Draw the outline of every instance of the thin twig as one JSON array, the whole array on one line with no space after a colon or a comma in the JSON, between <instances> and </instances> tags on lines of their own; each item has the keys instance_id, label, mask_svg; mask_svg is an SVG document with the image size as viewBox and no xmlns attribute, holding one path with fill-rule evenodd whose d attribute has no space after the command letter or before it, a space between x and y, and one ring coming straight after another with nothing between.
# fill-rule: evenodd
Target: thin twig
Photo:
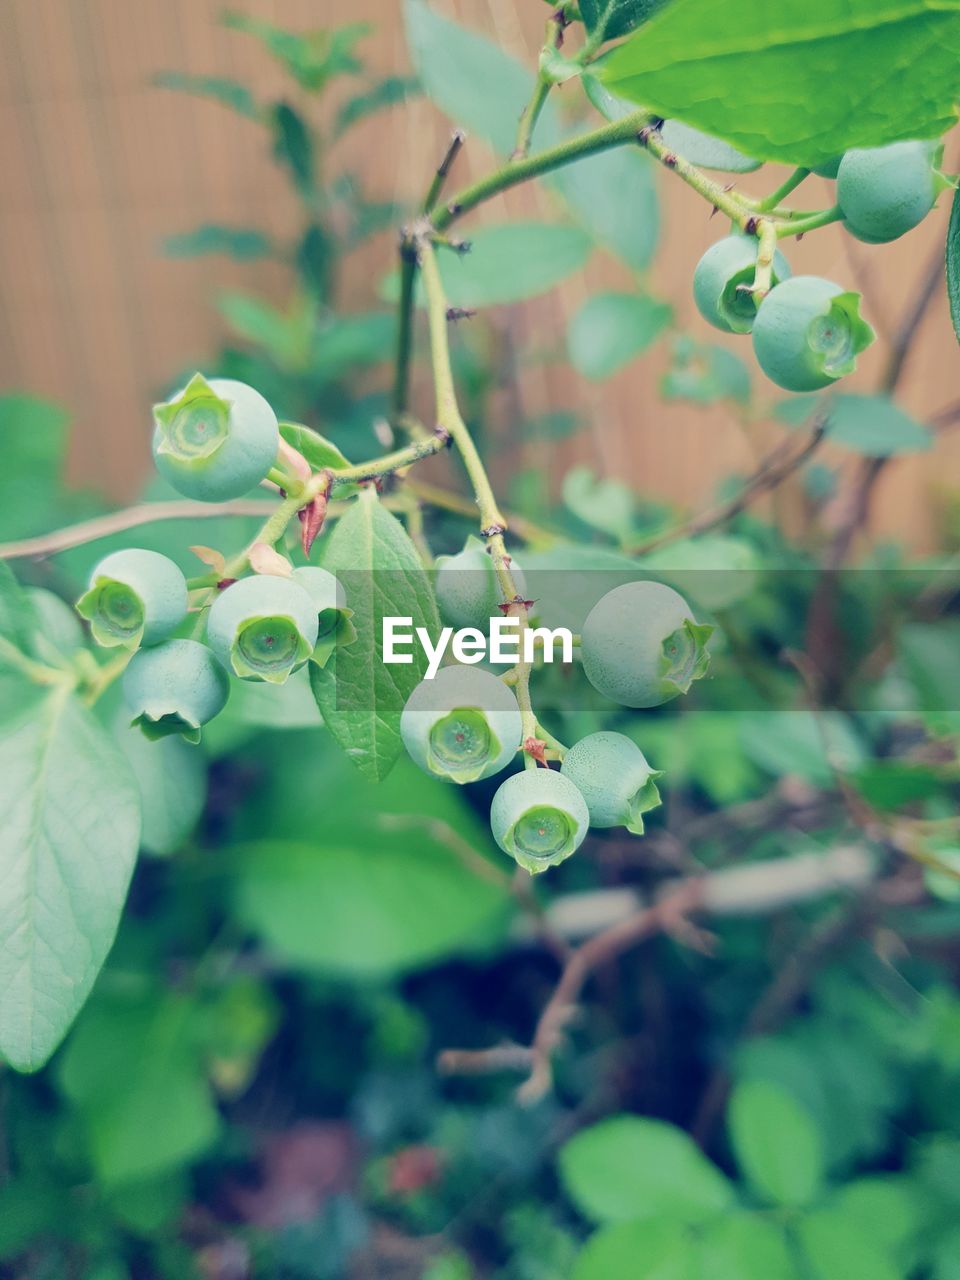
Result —
<instances>
[{"instance_id":1,"label":"thin twig","mask_svg":"<svg viewBox=\"0 0 960 1280\"><path fill-rule=\"evenodd\" d=\"M824 412L817 419L809 435L798 450L791 440L779 445L767 455L733 498L710 509L673 528L630 547L630 554L643 555L668 543L705 533L725 524L738 515L762 495L776 488L813 455L824 439L827 427L827 416Z\"/></svg>"},{"instance_id":2,"label":"thin twig","mask_svg":"<svg viewBox=\"0 0 960 1280\"><path fill-rule=\"evenodd\" d=\"M422 206L423 212L428 213L433 207L439 198L446 180L457 157L466 140L466 133L460 129L456 129L453 133L443 158L437 169Z\"/></svg>"},{"instance_id":3,"label":"thin twig","mask_svg":"<svg viewBox=\"0 0 960 1280\"><path fill-rule=\"evenodd\" d=\"M42 535L0 545L0 559L11 559L48 556L140 526L173 519L198 519L224 517L259 518L272 512L277 502L253 499L241 499L225 503L211 504L183 500L140 504L85 521Z\"/></svg>"}]
</instances>

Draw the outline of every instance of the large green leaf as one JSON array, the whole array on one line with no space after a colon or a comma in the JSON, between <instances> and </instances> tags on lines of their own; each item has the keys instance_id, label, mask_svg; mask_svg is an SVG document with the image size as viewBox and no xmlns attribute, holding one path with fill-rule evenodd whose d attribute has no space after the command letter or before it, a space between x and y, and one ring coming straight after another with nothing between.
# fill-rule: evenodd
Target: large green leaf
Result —
<instances>
[{"instance_id":1,"label":"large green leaf","mask_svg":"<svg viewBox=\"0 0 960 1280\"><path fill-rule=\"evenodd\" d=\"M607 1119L577 1134L560 1150L559 1165L561 1178L571 1199L588 1218L600 1222L666 1217L696 1224L724 1211L734 1195L731 1185L682 1130L658 1120L623 1115Z\"/></svg>"},{"instance_id":2,"label":"large green leaf","mask_svg":"<svg viewBox=\"0 0 960 1280\"><path fill-rule=\"evenodd\" d=\"M845 0L786 0L767 6L731 6L728 0L677 0L605 58L597 69L603 81L617 94L721 136L753 156L815 166L850 148L877 146L903 139L937 136L956 122L954 107L960 85L960 0Z\"/></svg>"},{"instance_id":3,"label":"large green leaf","mask_svg":"<svg viewBox=\"0 0 960 1280\"><path fill-rule=\"evenodd\" d=\"M667 304L643 294L606 292L589 298L573 316L568 332L568 346L571 362L585 377L601 380L611 375L645 351L668 326L672 317L672 308Z\"/></svg>"},{"instance_id":4,"label":"large green leaf","mask_svg":"<svg viewBox=\"0 0 960 1280\"><path fill-rule=\"evenodd\" d=\"M322 669L312 665L311 683L320 711L333 736L358 768L369 777L382 778L388 773L402 750L399 728L400 713L410 693L422 677L426 666L421 647L414 645L412 664L385 664L382 660L382 619L386 616L411 617L413 627L425 627L432 635L440 628L434 596L417 552L399 521L381 506L372 488L362 492L323 543L322 565L338 577L345 592L357 636L351 643L339 646L332 660Z\"/></svg>"},{"instance_id":5,"label":"large green leaf","mask_svg":"<svg viewBox=\"0 0 960 1280\"><path fill-rule=\"evenodd\" d=\"M813 1280L892 1280L904 1280L904 1272L889 1259L857 1218L835 1209L822 1209L799 1219L796 1230L807 1266L805 1273Z\"/></svg>"},{"instance_id":6,"label":"large green leaf","mask_svg":"<svg viewBox=\"0 0 960 1280\"><path fill-rule=\"evenodd\" d=\"M578 1256L573 1271L572 1280L700 1280L695 1242L682 1225L667 1218L663 1220L628 1221L605 1227L592 1235Z\"/></svg>"},{"instance_id":7,"label":"large green leaf","mask_svg":"<svg viewBox=\"0 0 960 1280\"><path fill-rule=\"evenodd\" d=\"M786 1090L771 1082L755 1079L739 1084L730 1099L728 1121L735 1155L743 1174L759 1196L773 1204L797 1207L810 1203L821 1189L823 1163L820 1136L812 1119Z\"/></svg>"},{"instance_id":8,"label":"large green leaf","mask_svg":"<svg viewBox=\"0 0 960 1280\"><path fill-rule=\"evenodd\" d=\"M0 690L0 868L0 1051L17 1070L37 1070L53 1052L85 1000L113 940L136 855L140 828L139 797L127 764L109 736L66 688L25 687L22 682L6 681Z\"/></svg>"},{"instance_id":9,"label":"large green leaf","mask_svg":"<svg viewBox=\"0 0 960 1280\"><path fill-rule=\"evenodd\" d=\"M237 883L238 915L273 949L296 964L345 977L367 979L388 977L429 964L447 955L498 943L509 914L507 890L467 869L430 825L414 820L386 827L379 841L366 832L362 840L330 847L268 840L239 850L240 868Z\"/></svg>"},{"instance_id":10,"label":"large green leaf","mask_svg":"<svg viewBox=\"0 0 960 1280\"><path fill-rule=\"evenodd\" d=\"M190 999L178 994L137 993L132 997L95 1000L78 1025L65 1050L59 1071L59 1085L79 1116L99 1182L111 1186L140 1183L175 1169L207 1149L218 1133L219 1118L202 1065L199 1009Z\"/></svg>"},{"instance_id":11,"label":"large green leaf","mask_svg":"<svg viewBox=\"0 0 960 1280\"><path fill-rule=\"evenodd\" d=\"M781 1226L758 1215L746 1212L729 1215L707 1227L699 1241L700 1265L696 1280L798 1280L796 1268L792 1260L788 1243Z\"/></svg>"},{"instance_id":12,"label":"large green leaf","mask_svg":"<svg viewBox=\"0 0 960 1280\"><path fill-rule=\"evenodd\" d=\"M960 341L960 189L954 194L946 244L946 276L951 317L955 333Z\"/></svg>"}]
</instances>

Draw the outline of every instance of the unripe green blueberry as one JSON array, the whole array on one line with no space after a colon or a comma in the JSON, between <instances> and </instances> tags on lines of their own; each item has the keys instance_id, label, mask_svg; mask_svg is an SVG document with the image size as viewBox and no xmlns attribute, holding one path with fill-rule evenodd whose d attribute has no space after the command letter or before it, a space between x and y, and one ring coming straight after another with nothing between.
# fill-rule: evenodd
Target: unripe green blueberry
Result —
<instances>
[{"instance_id":1,"label":"unripe green blueberry","mask_svg":"<svg viewBox=\"0 0 960 1280\"><path fill-rule=\"evenodd\" d=\"M634 834L644 834L643 815L661 803L656 781L663 775L651 767L637 744L625 735L613 732L598 732L584 737L566 752L560 772L572 781L584 797L590 814L590 825L599 829L623 825Z\"/></svg>"},{"instance_id":2,"label":"unripe green blueberry","mask_svg":"<svg viewBox=\"0 0 960 1280\"><path fill-rule=\"evenodd\" d=\"M932 209L938 195L951 184L937 168L943 153L943 146L935 141L905 141L878 148L849 150L844 154L837 176L837 199L847 230L857 238L869 243L884 243L898 238L919 224Z\"/></svg>"},{"instance_id":3,"label":"unripe green blueberry","mask_svg":"<svg viewBox=\"0 0 960 1280\"><path fill-rule=\"evenodd\" d=\"M695 302L700 313L711 325L723 331L741 334L750 333L758 310L750 289L756 271L758 243L754 236L730 235L712 245L701 258L695 270L693 285ZM790 264L778 250L774 258L772 279L775 286L791 276Z\"/></svg>"},{"instance_id":4,"label":"unripe green blueberry","mask_svg":"<svg viewBox=\"0 0 960 1280\"><path fill-rule=\"evenodd\" d=\"M37 622L38 629L34 642L39 653L49 653L54 657L70 656L85 647L84 633L75 611L60 596L44 588L28 587L26 591Z\"/></svg>"},{"instance_id":5,"label":"unripe green blueberry","mask_svg":"<svg viewBox=\"0 0 960 1280\"><path fill-rule=\"evenodd\" d=\"M345 609L346 603L343 588L335 576L325 569L315 566L302 566L293 571L293 580L306 591L313 601L317 611L320 638L336 629L340 613Z\"/></svg>"},{"instance_id":6,"label":"unripe green blueberry","mask_svg":"<svg viewBox=\"0 0 960 1280\"><path fill-rule=\"evenodd\" d=\"M417 765L427 773L460 784L472 782L499 772L507 766L521 746L522 721L515 695L496 675L474 667L458 665L441 668L433 680L423 680L411 693L401 714L400 731L406 749Z\"/></svg>"},{"instance_id":7,"label":"unripe green blueberry","mask_svg":"<svg viewBox=\"0 0 960 1280\"><path fill-rule=\"evenodd\" d=\"M563 861L575 852L586 836L589 825L589 813L585 799L573 782L554 770L537 768L512 775L499 788L493 798L490 815L491 830L499 847L532 875Z\"/></svg>"},{"instance_id":8,"label":"unripe green blueberry","mask_svg":"<svg viewBox=\"0 0 960 1280\"><path fill-rule=\"evenodd\" d=\"M154 407L153 453L158 472L183 495L203 501L218 502L242 496L260 483L276 460L280 442L277 417L263 396L246 384L230 379L206 379L197 373L184 389L170 400Z\"/></svg>"},{"instance_id":9,"label":"unripe green blueberry","mask_svg":"<svg viewBox=\"0 0 960 1280\"><path fill-rule=\"evenodd\" d=\"M790 391L805 392L822 388L855 370L857 357L876 339L873 329L859 314L860 295L845 291L838 285L818 277L800 276L791 278L773 290L761 303L753 329L754 350L761 368L774 383Z\"/></svg>"},{"instance_id":10,"label":"unripe green blueberry","mask_svg":"<svg viewBox=\"0 0 960 1280\"><path fill-rule=\"evenodd\" d=\"M177 565L165 556L151 550L132 548L112 553L99 562L92 572L88 589L77 602L76 609L90 624L92 634L98 643L106 647L149 645L165 640L186 617L188 602L186 580Z\"/></svg>"},{"instance_id":11,"label":"unripe green blueberry","mask_svg":"<svg viewBox=\"0 0 960 1280\"><path fill-rule=\"evenodd\" d=\"M473 627L485 632L489 630L491 618L499 616L499 605L502 598L493 562L484 545L478 538L469 535L460 553L436 557L435 591L439 609L445 622L458 628ZM516 559L511 560L511 570L518 592L525 596L527 588L523 573Z\"/></svg>"},{"instance_id":12,"label":"unripe green blueberry","mask_svg":"<svg viewBox=\"0 0 960 1280\"><path fill-rule=\"evenodd\" d=\"M705 645L714 628L697 623L686 601L673 589L657 582L643 581L623 585L605 594L588 615L583 626L581 654L584 672L596 690L622 705L641 709L659 705L689 690L691 683L705 674L710 660Z\"/></svg>"},{"instance_id":13,"label":"unripe green blueberry","mask_svg":"<svg viewBox=\"0 0 960 1280\"><path fill-rule=\"evenodd\" d=\"M191 639L176 639L135 654L124 672L122 683L123 696L134 717L132 723L139 726L147 738L154 740L176 733L192 743L199 742L201 726L214 718L225 706L229 693L229 677L215 655L204 645Z\"/></svg>"},{"instance_id":14,"label":"unripe green blueberry","mask_svg":"<svg viewBox=\"0 0 960 1280\"><path fill-rule=\"evenodd\" d=\"M207 620L207 641L224 666L242 679L281 684L310 657L318 638L318 611L310 594L292 578L263 574L244 578L226 588L214 601Z\"/></svg>"},{"instance_id":15,"label":"unripe green blueberry","mask_svg":"<svg viewBox=\"0 0 960 1280\"><path fill-rule=\"evenodd\" d=\"M813 167L812 172L817 175L829 179L836 179L843 156L840 155Z\"/></svg>"}]
</instances>

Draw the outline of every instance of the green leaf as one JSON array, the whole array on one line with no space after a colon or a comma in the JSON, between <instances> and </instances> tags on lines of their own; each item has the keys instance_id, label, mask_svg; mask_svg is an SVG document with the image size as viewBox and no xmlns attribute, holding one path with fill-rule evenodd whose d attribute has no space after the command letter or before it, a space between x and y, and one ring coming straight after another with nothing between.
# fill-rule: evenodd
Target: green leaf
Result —
<instances>
[{"instance_id":1,"label":"green leaf","mask_svg":"<svg viewBox=\"0 0 960 1280\"><path fill-rule=\"evenodd\" d=\"M441 274L448 300L453 306L476 307L513 303L547 292L585 265L592 248L590 238L574 226L529 222L514 222L509 224L481 228L472 236L470 252L463 255L444 253L440 260Z\"/></svg>"},{"instance_id":2,"label":"green leaf","mask_svg":"<svg viewBox=\"0 0 960 1280\"><path fill-rule=\"evenodd\" d=\"M604 39L611 40L626 34L650 19L668 0L580 0L580 12L587 30L592 34L599 29Z\"/></svg>"},{"instance_id":3,"label":"green leaf","mask_svg":"<svg viewBox=\"0 0 960 1280\"><path fill-rule=\"evenodd\" d=\"M736 1213L708 1226L699 1242L701 1266L696 1280L798 1280L798 1276L783 1229L778 1224L751 1213Z\"/></svg>"},{"instance_id":4,"label":"green leaf","mask_svg":"<svg viewBox=\"0 0 960 1280\"><path fill-rule=\"evenodd\" d=\"M416 77L393 75L376 82L363 92L352 96L342 103L338 109L334 124L334 134L338 136L357 123L382 110L406 101L420 93L420 83Z\"/></svg>"},{"instance_id":5,"label":"green leaf","mask_svg":"<svg viewBox=\"0 0 960 1280\"><path fill-rule=\"evenodd\" d=\"M910 1244L924 1224L925 1197L921 1189L906 1176L878 1175L862 1178L847 1184L838 1191L833 1206L846 1218L857 1221L875 1245L879 1245L887 1257L894 1257L909 1249Z\"/></svg>"},{"instance_id":6,"label":"green leaf","mask_svg":"<svg viewBox=\"0 0 960 1280\"><path fill-rule=\"evenodd\" d=\"M66 450L69 417L61 407L51 402L28 395L15 393L0 396L0 453L4 459L0 471L0 539L15 539L29 536L48 530L57 522L63 522L63 510L59 508L62 465Z\"/></svg>"},{"instance_id":7,"label":"green leaf","mask_svg":"<svg viewBox=\"0 0 960 1280\"><path fill-rule=\"evenodd\" d=\"M305 119L286 102L278 102L270 108L270 118L273 134L273 151L277 160L288 167L296 185L302 194L309 196L313 193L315 160L313 134Z\"/></svg>"},{"instance_id":8,"label":"green leaf","mask_svg":"<svg viewBox=\"0 0 960 1280\"><path fill-rule=\"evenodd\" d=\"M285 442L301 453L314 471L319 471L329 467L335 469L350 467L350 463L337 446L313 429L304 425L281 421L279 428L281 436Z\"/></svg>"},{"instance_id":9,"label":"green leaf","mask_svg":"<svg viewBox=\"0 0 960 1280\"><path fill-rule=\"evenodd\" d=\"M820 1136L813 1121L788 1092L771 1082L757 1079L741 1082L733 1092L728 1108L728 1123L735 1156L742 1172L757 1194L769 1203L793 1207L808 1205L820 1191L824 1174Z\"/></svg>"},{"instance_id":10,"label":"green leaf","mask_svg":"<svg viewBox=\"0 0 960 1280\"><path fill-rule=\"evenodd\" d=\"M261 111L247 88L243 84L228 78L193 75L181 72L162 72L155 77L154 82L158 86L203 97L211 98L232 110L250 119L259 120L261 116Z\"/></svg>"},{"instance_id":11,"label":"green leaf","mask_svg":"<svg viewBox=\"0 0 960 1280\"><path fill-rule=\"evenodd\" d=\"M672 310L670 306L646 295L610 292L595 295L587 300L573 316L568 332L568 348L572 364L583 375L592 379L607 378L650 347L671 322Z\"/></svg>"},{"instance_id":12,"label":"green leaf","mask_svg":"<svg viewBox=\"0 0 960 1280\"><path fill-rule=\"evenodd\" d=\"M946 275L950 312L955 334L960 342L960 188L954 193L946 243Z\"/></svg>"},{"instance_id":13,"label":"green leaf","mask_svg":"<svg viewBox=\"0 0 960 1280\"><path fill-rule=\"evenodd\" d=\"M241 849L237 888L238 916L273 949L297 965L348 978L382 979L429 965L444 957L497 942L509 915L507 890L470 872L424 822L403 823L376 841L369 839L329 847L267 840Z\"/></svg>"},{"instance_id":14,"label":"green leaf","mask_svg":"<svg viewBox=\"0 0 960 1280\"><path fill-rule=\"evenodd\" d=\"M417 552L399 521L381 506L372 488L361 493L324 541L321 563L341 581L357 635L352 643L340 646L323 670L311 664L310 680L320 711L333 737L366 777L384 778L402 751L399 729L400 713L410 693L423 676L426 664L421 648L415 645L412 664L385 664L382 660L382 620L384 616L412 617L412 627L424 627L434 636L439 627L435 598Z\"/></svg>"},{"instance_id":15,"label":"green leaf","mask_svg":"<svg viewBox=\"0 0 960 1280\"><path fill-rule=\"evenodd\" d=\"M17 1070L35 1071L49 1058L86 999L113 940L137 852L140 827L139 801L135 784L120 752L87 710L64 687L44 688L0 687L0 809L5 817L0 828L0 864L5 869L0 884L0 1052Z\"/></svg>"},{"instance_id":16,"label":"green leaf","mask_svg":"<svg viewBox=\"0 0 960 1280\"><path fill-rule=\"evenodd\" d=\"M193 231L167 237L163 243L163 252L170 257L187 258L210 254L222 254L240 261L249 261L270 256L274 251L271 241L265 234L254 228L236 227L219 224L204 224Z\"/></svg>"},{"instance_id":17,"label":"green leaf","mask_svg":"<svg viewBox=\"0 0 960 1280\"><path fill-rule=\"evenodd\" d=\"M671 368L666 371L661 380L661 393L666 400L683 399L698 404L712 404L724 399L730 399L740 404L748 404L751 397L750 373L744 362L734 353L718 345L697 343L686 335L681 335L673 345Z\"/></svg>"},{"instance_id":18,"label":"green leaf","mask_svg":"<svg viewBox=\"0 0 960 1280\"><path fill-rule=\"evenodd\" d=\"M744 753L760 768L773 775L802 777L821 786L833 781L833 767L845 772L860 768L867 757L864 745L848 718L841 713L828 711L816 716L811 711L799 709L740 713L738 720L740 742Z\"/></svg>"},{"instance_id":19,"label":"green leaf","mask_svg":"<svg viewBox=\"0 0 960 1280\"><path fill-rule=\"evenodd\" d=\"M629 542L634 529L635 498L631 490L617 480L596 477L589 467L573 467L564 477L562 487L563 502L569 510L588 526L606 534L619 542Z\"/></svg>"},{"instance_id":20,"label":"green leaf","mask_svg":"<svg viewBox=\"0 0 960 1280\"><path fill-rule=\"evenodd\" d=\"M229 326L244 339L263 346L278 365L284 369L301 369L309 363L315 321L314 308L304 300L295 300L286 314L258 296L235 292L221 294L217 302L218 309Z\"/></svg>"},{"instance_id":21,"label":"green leaf","mask_svg":"<svg viewBox=\"0 0 960 1280\"><path fill-rule=\"evenodd\" d=\"M831 398L828 407L828 439L866 456L882 457L929 450L933 443L933 435L929 429L917 422L886 396L843 393Z\"/></svg>"},{"instance_id":22,"label":"green leaf","mask_svg":"<svg viewBox=\"0 0 960 1280\"><path fill-rule=\"evenodd\" d=\"M709 1162L686 1132L661 1121L623 1115L602 1121L576 1135L565 1144L559 1154L559 1172L567 1193L586 1218L599 1222L665 1217L696 1224L724 1211L732 1200L733 1190L724 1176Z\"/></svg>"},{"instance_id":23,"label":"green leaf","mask_svg":"<svg viewBox=\"0 0 960 1280\"><path fill-rule=\"evenodd\" d=\"M647 156L635 149L623 147L603 152L561 169L546 178L547 184L561 195L578 221L600 245L612 252L634 270L643 271L652 261L659 238L659 216L654 166Z\"/></svg>"},{"instance_id":24,"label":"green leaf","mask_svg":"<svg viewBox=\"0 0 960 1280\"><path fill-rule=\"evenodd\" d=\"M572 1280L700 1280L694 1242L682 1225L672 1221L647 1220L622 1222L602 1229L591 1236L578 1256L573 1269Z\"/></svg>"},{"instance_id":25,"label":"green leaf","mask_svg":"<svg viewBox=\"0 0 960 1280\"><path fill-rule=\"evenodd\" d=\"M354 53L354 45L372 29L365 23L353 23L336 28L312 30L302 34L285 30L251 15L229 11L223 18L224 26L254 35L300 85L309 92L318 92L335 76L360 72L362 65Z\"/></svg>"},{"instance_id":26,"label":"green leaf","mask_svg":"<svg viewBox=\"0 0 960 1280\"><path fill-rule=\"evenodd\" d=\"M177 1168L207 1150L218 1134L219 1119L203 1069L200 1048L201 1011L189 998L176 994L155 995L145 1000L141 998L98 999L86 1012L66 1047L59 1071L60 1087L80 1117L99 1182L110 1187L144 1181Z\"/></svg>"},{"instance_id":27,"label":"green leaf","mask_svg":"<svg viewBox=\"0 0 960 1280\"><path fill-rule=\"evenodd\" d=\"M29 598L17 581L9 567L4 561L0 561L0 638L11 644L23 654L30 654L32 647L33 638L37 625L37 619ZM0 654L0 667L4 664Z\"/></svg>"},{"instance_id":28,"label":"green leaf","mask_svg":"<svg viewBox=\"0 0 960 1280\"><path fill-rule=\"evenodd\" d=\"M408 46L413 64L425 92L440 109L472 134L485 140L500 154L507 155L513 150L519 116L533 89L534 73L504 53L495 43L439 15L422 0L405 0L404 13ZM549 100L537 123L537 145L548 145L560 138L559 120Z\"/></svg>"},{"instance_id":29,"label":"green leaf","mask_svg":"<svg viewBox=\"0 0 960 1280\"><path fill-rule=\"evenodd\" d=\"M206 760L202 752L179 738L173 736L150 742L138 728L131 728L127 714L119 717L114 727L114 737L136 780L140 795L142 819L140 842L142 849L156 856L168 856L178 851L196 826L205 806L207 790Z\"/></svg>"},{"instance_id":30,"label":"green leaf","mask_svg":"<svg viewBox=\"0 0 960 1280\"><path fill-rule=\"evenodd\" d=\"M756 589L759 564L756 548L744 539L726 535L705 535L668 544L636 560L638 569L672 586L693 603L709 611L724 609L751 596Z\"/></svg>"},{"instance_id":31,"label":"green leaf","mask_svg":"<svg viewBox=\"0 0 960 1280\"><path fill-rule=\"evenodd\" d=\"M834 1209L822 1209L800 1219L795 1227L811 1280L886 1280L904 1280L904 1272L885 1257L875 1240L856 1217Z\"/></svg>"},{"instance_id":32,"label":"green leaf","mask_svg":"<svg viewBox=\"0 0 960 1280\"><path fill-rule=\"evenodd\" d=\"M960 0L849 0L841 6L833 0L782 0L731 20L730 6L722 0L674 0L651 22L610 53L598 66L598 75L612 91L670 118L674 117L728 140L751 156L812 166L827 161L851 147L875 147L899 140L938 136L954 124L960 50Z\"/></svg>"}]
</instances>

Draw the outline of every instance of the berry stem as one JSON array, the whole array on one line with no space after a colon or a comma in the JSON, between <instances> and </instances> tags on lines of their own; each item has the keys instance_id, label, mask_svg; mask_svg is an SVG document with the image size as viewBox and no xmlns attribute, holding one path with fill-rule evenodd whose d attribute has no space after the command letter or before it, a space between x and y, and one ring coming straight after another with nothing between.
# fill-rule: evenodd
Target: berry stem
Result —
<instances>
[{"instance_id":1,"label":"berry stem","mask_svg":"<svg viewBox=\"0 0 960 1280\"><path fill-rule=\"evenodd\" d=\"M511 156L511 163L524 159L529 153L533 132L554 83L545 70L545 59L559 50L563 42L563 35L567 20L562 6L551 15L546 24L544 45L541 54L537 77L532 95L520 116L514 150ZM430 202L426 207L429 212L435 202Z\"/></svg>"},{"instance_id":2,"label":"berry stem","mask_svg":"<svg viewBox=\"0 0 960 1280\"><path fill-rule=\"evenodd\" d=\"M482 460L459 408L452 371L447 328L447 302L433 246L425 236L419 243L419 263L426 294L431 353L436 399L436 417L438 428L449 434L459 451L473 488L479 515L480 531L493 562L504 610L518 617L520 625L520 653L524 647L523 633L528 625L528 612L512 573L510 557L505 546L504 535L507 525L499 507ZM530 666L522 661L517 664L515 691L521 714L523 740L536 736L536 721L531 702L529 686Z\"/></svg>"},{"instance_id":3,"label":"berry stem","mask_svg":"<svg viewBox=\"0 0 960 1280\"><path fill-rule=\"evenodd\" d=\"M767 218L762 218L757 221L756 230L758 245L756 268L751 290L755 304L758 308L771 289L773 278L773 269L778 237L776 224Z\"/></svg>"},{"instance_id":4,"label":"berry stem","mask_svg":"<svg viewBox=\"0 0 960 1280\"><path fill-rule=\"evenodd\" d=\"M778 238L799 236L842 220L842 213L839 206L835 206L830 209L819 211L806 217L796 219L789 222L778 224L777 229Z\"/></svg>"},{"instance_id":5,"label":"berry stem","mask_svg":"<svg viewBox=\"0 0 960 1280\"><path fill-rule=\"evenodd\" d=\"M807 168L797 167L781 186L768 196L757 202L754 206L757 212L773 212L778 210L781 204L809 175L811 171Z\"/></svg>"}]
</instances>

